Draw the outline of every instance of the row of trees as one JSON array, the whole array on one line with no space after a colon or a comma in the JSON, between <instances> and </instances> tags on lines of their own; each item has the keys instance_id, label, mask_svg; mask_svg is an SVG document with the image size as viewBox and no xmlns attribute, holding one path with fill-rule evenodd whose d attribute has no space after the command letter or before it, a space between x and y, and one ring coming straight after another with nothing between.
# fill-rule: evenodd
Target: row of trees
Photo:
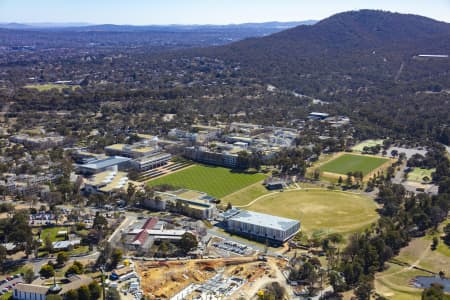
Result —
<instances>
[{"instance_id":1,"label":"row of trees","mask_svg":"<svg viewBox=\"0 0 450 300\"><path fill-rule=\"evenodd\" d=\"M100 298L102 291L101 287L100 286L96 281L92 281L89 285L85 286L81 286L81 287L75 290L71 290L67 292L65 296L65 300L96 300Z\"/></svg>"}]
</instances>

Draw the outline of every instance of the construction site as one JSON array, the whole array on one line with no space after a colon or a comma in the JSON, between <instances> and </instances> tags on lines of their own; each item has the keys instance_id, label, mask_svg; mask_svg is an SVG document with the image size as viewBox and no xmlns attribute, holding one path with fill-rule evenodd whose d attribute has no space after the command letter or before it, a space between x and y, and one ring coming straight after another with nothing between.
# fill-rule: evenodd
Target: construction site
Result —
<instances>
[{"instance_id":1,"label":"construction site","mask_svg":"<svg viewBox=\"0 0 450 300\"><path fill-rule=\"evenodd\" d=\"M279 270L285 267L286 261L274 258L262 259L255 256L249 256L247 257L236 257L224 259L198 259L186 261L170 261L136 262L136 269L141 279L141 283L144 294L149 295L150 299L220 299L235 299L241 297L246 299L250 299L262 288L268 283L272 281L285 282L285 279Z\"/></svg>"}]
</instances>

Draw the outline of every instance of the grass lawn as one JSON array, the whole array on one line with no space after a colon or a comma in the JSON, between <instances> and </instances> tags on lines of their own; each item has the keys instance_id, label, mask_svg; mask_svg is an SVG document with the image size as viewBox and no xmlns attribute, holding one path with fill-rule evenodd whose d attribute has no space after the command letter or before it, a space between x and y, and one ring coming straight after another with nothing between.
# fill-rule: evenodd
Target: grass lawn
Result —
<instances>
[{"instance_id":1,"label":"grass lawn","mask_svg":"<svg viewBox=\"0 0 450 300\"><path fill-rule=\"evenodd\" d=\"M214 197L220 198L239 190L264 179L266 175L257 173L257 174L236 173L227 168L202 165L196 165L180 171L148 182L149 186L155 186L163 184L169 184L178 187L186 188L205 192Z\"/></svg>"},{"instance_id":2,"label":"grass lawn","mask_svg":"<svg viewBox=\"0 0 450 300\"><path fill-rule=\"evenodd\" d=\"M421 299L422 289L415 288L409 285L410 280L418 276L428 276L429 274L425 272L413 269L411 270L402 271L403 267L394 264L388 263L389 269L381 273L379 273L380 277L377 276L375 280L375 288L376 292L390 299L398 300Z\"/></svg>"},{"instance_id":3,"label":"grass lawn","mask_svg":"<svg viewBox=\"0 0 450 300\"><path fill-rule=\"evenodd\" d=\"M431 181L432 177L431 174L436 171L434 170L436 169L429 169L415 168L410 172L408 174L408 180L418 182L423 182L423 179L426 175Z\"/></svg>"},{"instance_id":4,"label":"grass lawn","mask_svg":"<svg viewBox=\"0 0 450 300\"><path fill-rule=\"evenodd\" d=\"M12 292L8 292L0 296L0 300L3 300L12 299Z\"/></svg>"},{"instance_id":5,"label":"grass lawn","mask_svg":"<svg viewBox=\"0 0 450 300\"><path fill-rule=\"evenodd\" d=\"M89 252L89 246L85 246L81 245L77 247L70 251L69 250L69 255L77 255L87 253Z\"/></svg>"},{"instance_id":6,"label":"grass lawn","mask_svg":"<svg viewBox=\"0 0 450 300\"><path fill-rule=\"evenodd\" d=\"M367 140L363 141L360 143L352 147L352 150L360 152L362 152L364 147L373 147L377 145L381 145L383 144L383 140L381 139L375 139L373 140Z\"/></svg>"},{"instance_id":7,"label":"grass lawn","mask_svg":"<svg viewBox=\"0 0 450 300\"><path fill-rule=\"evenodd\" d=\"M318 189L309 189L311 190L289 191L281 192L267 196L256 202L246 209L260 212L300 220L302 229L309 234L317 230L321 230L346 234L356 232L365 228L378 219L378 215L375 210L377 206L372 199L358 194Z\"/></svg>"},{"instance_id":8,"label":"grass lawn","mask_svg":"<svg viewBox=\"0 0 450 300\"><path fill-rule=\"evenodd\" d=\"M347 154L343 154L335 159L331 160L320 167L320 170L327 172L341 174L345 175L349 172L358 171L362 171L364 175L366 175L375 169L386 163L389 159L378 157L359 155Z\"/></svg>"},{"instance_id":9,"label":"grass lawn","mask_svg":"<svg viewBox=\"0 0 450 300\"><path fill-rule=\"evenodd\" d=\"M35 89L39 91L39 92L48 91L53 89L57 89L60 93L63 89L74 89L80 86L76 85L72 85L60 84L55 84L49 83L47 84L30 84L23 86L26 88L31 89Z\"/></svg>"},{"instance_id":10,"label":"grass lawn","mask_svg":"<svg viewBox=\"0 0 450 300\"><path fill-rule=\"evenodd\" d=\"M43 241L45 237L48 236L49 236L51 241L53 242L57 241L61 241L65 240L64 236L57 236L58 231L69 231L69 228L65 227L48 227L50 228L46 228L42 229L41 234L41 238Z\"/></svg>"},{"instance_id":11,"label":"grass lawn","mask_svg":"<svg viewBox=\"0 0 450 300\"><path fill-rule=\"evenodd\" d=\"M229 201L232 205L242 206L247 204L253 200L261 196L269 193L271 191L269 191L262 185L263 184L259 182L244 188L234 193L230 194L223 198L222 199L222 204L226 205Z\"/></svg>"}]
</instances>

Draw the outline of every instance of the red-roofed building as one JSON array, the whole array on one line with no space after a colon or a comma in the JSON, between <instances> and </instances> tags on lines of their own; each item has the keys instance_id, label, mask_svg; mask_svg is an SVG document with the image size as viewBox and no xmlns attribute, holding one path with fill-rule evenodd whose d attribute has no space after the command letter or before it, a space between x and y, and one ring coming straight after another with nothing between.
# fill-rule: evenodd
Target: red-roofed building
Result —
<instances>
[{"instance_id":1,"label":"red-roofed building","mask_svg":"<svg viewBox=\"0 0 450 300\"><path fill-rule=\"evenodd\" d=\"M138 233L132 242L132 245L138 246L142 246L144 244L148 237L148 233L144 230L142 230L139 234Z\"/></svg>"},{"instance_id":2,"label":"red-roofed building","mask_svg":"<svg viewBox=\"0 0 450 300\"><path fill-rule=\"evenodd\" d=\"M142 229L145 230L149 230L153 229L158 222L159 220L159 219L155 217L153 218L148 219L144 225L143 225Z\"/></svg>"},{"instance_id":3,"label":"red-roofed building","mask_svg":"<svg viewBox=\"0 0 450 300\"><path fill-rule=\"evenodd\" d=\"M147 220L142 227L140 231L135 237L131 243L133 245L137 247L143 246L149 236L147 230L152 230L158 222L160 220L159 219L155 217Z\"/></svg>"}]
</instances>

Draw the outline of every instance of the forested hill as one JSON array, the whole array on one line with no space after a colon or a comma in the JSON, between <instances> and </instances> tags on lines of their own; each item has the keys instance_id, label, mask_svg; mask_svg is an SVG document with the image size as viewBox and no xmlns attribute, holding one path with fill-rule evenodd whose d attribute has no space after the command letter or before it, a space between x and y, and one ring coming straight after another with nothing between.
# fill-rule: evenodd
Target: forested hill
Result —
<instances>
[{"instance_id":1,"label":"forested hill","mask_svg":"<svg viewBox=\"0 0 450 300\"><path fill-rule=\"evenodd\" d=\"M324 81L334 75L343 74L350 76L354 85L345 83L344 87L357 88L376 81L388 80L394 78L402 62L409 60L416 54L450 54L450 24L419 16L372 10L361 10L341 13L323 20L312 26L300 26L265 37L248 39L225 46L197 50L202 54L240 62L249 75L261 78L267 81L294 89L298 86L306 86L303 92L307 93L319 88L314 84ZM333 88L333 84L340 78L335 78L323 88ZM442 63L448 67L448 60ZM402 79L409 79L407 74ZM309 78L316 80L305 80Z\"/></svg>"},{"instance_id":2,"label":"forested hill","mask_svg":"<svg viewBox=\"0 0 450 300\"><path fill-rule=\"evenodd\" d=\"M425 138L437 136L443 130L441 124L450 124L448 109L450 94L450 58L420 58L418 54L450 54L450 24L415 15L410 15L371 10L362 10L337 14L321 21L312 26L300 26L265 37L248 39L224 46L192 50L188 55L222 59L233 65L239 64L239 76L253 79L262 84L276 86L279 90L290 91L327 101L334 104L319 109L329 112L347 115L358 125L358 131L368 133L364 136L399 136L403 134Z\"/></svg>"},{"instance_id":3,"label":"forested hill","mask_svg":"<svg viewBox=\"0 0 450 300\"><path fill-rule=\"evenodd\" d=\"M450 38L450 24L421 16L370 10L362 10L339 13L319 22L312 26L301 25L266 37L243 40L215 50L220 51L250 51L254 54L263 55L268 53L285 52L307 55L319 52L336 51L347 51L381 49L385 48L392 49L404 49L412 46L426 50L435 48L436 52L440 50L449 52ZM429 44L429 40L434 40L437 44Z\"/></svg>"},{"instance_id":4,"label":"forested hill","mask_svg":"<svg viewBox=\"0 0 450 300\"><path fill-rule=\"evenodd\" d=\"M314 26L307 27L303 26L298 27L275 34L271 38L275 40L286 40L296 43L304 42L303 47L313 46L313 48L318 47L322 49L337 49L348 50L372 48L383 48L386 46L400 47L404 43L420 45L421 41L436 38L448 38L450 33L450 24L420 16L369 10L360 10L341 13L320 21Z\"/></svg>"}]
</instances>

